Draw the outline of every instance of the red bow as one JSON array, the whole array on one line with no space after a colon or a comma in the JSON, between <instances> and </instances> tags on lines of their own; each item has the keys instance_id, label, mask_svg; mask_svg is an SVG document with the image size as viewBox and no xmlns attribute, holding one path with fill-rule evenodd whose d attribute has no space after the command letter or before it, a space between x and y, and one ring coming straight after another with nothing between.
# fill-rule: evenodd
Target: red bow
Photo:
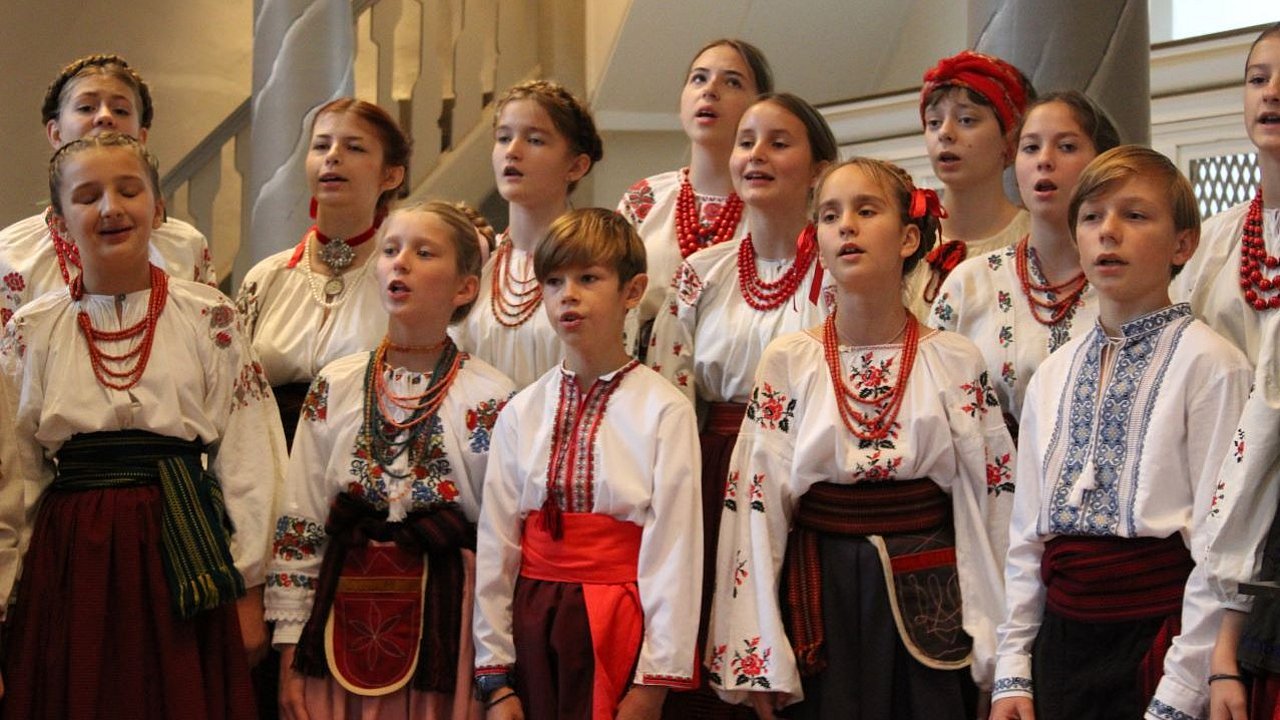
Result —
<instances>
[{"instance_id":1,"label":"red bow","mask_svg":"<svg viewBox=\"0 0 1280 720\"><path fill-rule=\"evenodd\" d=\"M935 191L927 188L914 188L912 192L911 201L908 214L911 219L918 219L927 215L936 218L947 218L948 214Z\"/></svg>"}]
</instances>

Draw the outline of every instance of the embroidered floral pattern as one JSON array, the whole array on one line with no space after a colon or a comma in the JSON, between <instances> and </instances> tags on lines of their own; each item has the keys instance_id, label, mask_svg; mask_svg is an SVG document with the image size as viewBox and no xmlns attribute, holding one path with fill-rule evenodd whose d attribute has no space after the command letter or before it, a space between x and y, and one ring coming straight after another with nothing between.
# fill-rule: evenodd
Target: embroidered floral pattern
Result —
<instances>
[{"instance_id":1,"label":"embroidered floral pattern","mask_svg":"<svg viewBox=\"0 0 1280 720\"><path fill-rule=\"evenodd\" d=\"M704 287L703 282L696 272L689 263L683 262L679 267L672 281L678 301L685 306L693 306L697 304ZM671 305L670 310L673 315L677 313L676 305Z\"/></svg>"},{"instance_id":2,"label":"embroidered floral pattern","mask_svg":"<svg viewBox=\"0 0 1280 720\"><path fill-rule=\"evenodd\" d=\"M1232 456L1236 463L1242 463L1245 453L1245 433L1243 428L1237 428L1236 432L1236 436L1233 441L1232 452Z\"/></svg>"},{"instance_id":3,"label":"embroidered floral pattern","mask_svg":"<svg viewBox=\"0 0 1280 720\"><path fill-rule=\"evenodd\" d=\"M859 398L866 400L883 396L891 390L891 377L896 356L890 356L876 363L873 352L867 352L861 355L851 373L851 384L856 387Z\"/></svg>"},{"instance_id":4,"label":"embroidered floral pattern","mask_svg":"<svg viewBox=\"0 0 1280 720\"><path fill-rule=\"evenodd\" d=\"M300 561L316 556L325 539L325 532L321 525L305 518L283 514L277 521L273 546L273 556L283 561Z\"/></svg>"},{"instance_id":5,"label":"embroidered floral pattern","mask_svg":"<svg viewBox=\"0 0 1280 720\"><path fill-rule=\"evenodd\" d=\"M882 450L877 450L868 457L868 463L859 463L854 467L853 475L864 481L880 481L893 479L904 461L902 456L887 458Z\"/></svg>"},{"instance_id":6,"label":"embroidered floral pattern","mask_svg":"<svg viewBox=\"0 0 1280 720\"><path fill-rule=\"evenodd\" d=\"M750 508L756 512L765 513L763 485L765 478L765 474L753 474L749 488L749 494Z\"/></svg>"},{"instance_id":7,"label":"embroidered floral pattern","mask_svg":"<svg viewBox=\"0 0 1280 720\"><path fill-rule=\"evenodd\" d=\"M1003 492L1012 492L1014 488L1012 477L1011 453L1005 453L993 457L989 457L986 465L987 483L987 493L998 496Z\"/></svg>"},{"instance_id":8,"label":"embroidered floral pattern","mask_svg":"<svg viewBox=\"0 0 1280 720\"><path fill-rule=\"evenodd\" d=\"M738 548L735 552L734 581L734 587L732 591L732 597L736 598L738 594L738 588L745 584L749 574L746 568L748 561L743 558L742 550Z\"/></svg>"},{"instance_id":9,"label":"embroidered floral pattern","mask_svg":"<svg viewBox=\"0 0 1280 720\"><path fill-rule=\"evenodd\" d=\"M325 376L317 376L309 388L300 410L301 419L312 422L324 422L327 418L327 411L329 384Z\"/></svg>"},{"instance_id":10,"label":"embroidered floral pattern","mask_svg":"<svg viewBox=\"0 0 1280 720\"><path fill-rule=\"evenodd\" d=\"M707 663L708 671L708 678L710 683L723 687L724 685L721 673L724 667L724 660L727 653L727 645L722 644L713 647L711 657Z\"/></svg>"},{"instance_id":11,"label":"embroidered floral pattern","mask_svg":"<svg viewBox=\"0 0 1280 720\"><path fill-rule=\"evenodd\" d=\"M437 414L429 419L427 429L414 437L407 451L409 480L408 495L412 511L456 502L459 492L452 478L452 468L444 448L442 422ZM406 491L385 468L374 459L368 440L358 437L354 456L350 464L347 491L378 509L388 508L392 498L401 496ZM383 427L387 435L394 434L394 427ZM396 469L396 473L406 472Z\"/></svg>"},{"instance_id":12,"label":"embroidered floral pattern","mask_svg":"<svg viewBox=\"0 0 1280 720\"><path fill-rule=\"evenodd\" d=\"M736 512L737 508L737 491L740 475L737 470L732 470L726 479L724 495L724 507L729 510Z\"/></svg>"},{"instance_id":13,"label":"embroidered floral pattern","mask_svg":"<svg viewBox=\"0 0 1280 720\"><path fill-rule=\"evenodd\" d=\"M314 590L316 585L316 578L312 576L292 573L286 573L281 572L267 575L265 584L269 587L292 588L298 588L306 590Z\"/></svg>"},{"instance_id":14,"label":"embroidered floral pattern","mask_svg":"<svg viewBox=\"0 0 1280 720\"><path fill-rule=\"evenodd\" d=\"M997 292L997 305L1000 311L1007 313L1011 311L1012 307L1012 298L1011 293L1002 290Z\"/></svg>"},{"instance_id":15,"label":"embroidered floral pattern","mask_svg":"<svg viewBox=\"0 0 1280 720\"><path fill-rule=\"evenodd\" d=\"M623 203L626 214L633 224L639 226L645 220L655 203L655 195L647 180L640 180L629 188L625 193Z\"/></svg>"},{"instance_id":16,"label":"embroidered floral pattern","mask_svg":"<svg viewBox=\"0 0 1280 720\"><path fill-rule=\"evenodd\" d=\"M753 388L751 399L746 410L746 416L750 419L756 421L761 428L768 430L780 430L784 433L789 432L797 401L793 398L789 400L782 391L774 389L769 382L765 382L763 387L757 386Z\"/></svg>"},{"instance_id":17,"label":"embroidered floral pattern","mask_svg":"<svg viewBox=\"0 0 1280 720\"><path fill-rule=\"evenodd\" d=\"M241 370L233 386L233 395L232 410L241 409L255 402L261 401L268 397L270 387L261 364L255 360L242 366Z\"/></svg>"},{"instance_id":18,"label":"embroidered floral pattern","mask_svg":"<svg viewBox=\"0 0 1280 720\"><path fill-rule=\"evenodd\" d=\"M24 359L27 346L23 335L24 323L20 322L9 325L7 320L5 326L0 328L0 349L0 358L15 358L19 360Z\"/></svg>"},{"instance_id":19,"label":"embroidered floral pattern","mask_svg":"<svg viewBox=\"0 0 1280 720\"><path fill-rule=\"evenodd\" d=\"M998 335L998 341L1000 346L1006 348L1010 346L1013 341L1013 330L1012 326L1006 325L1000 328Z\"/></svg>"},{"instance_id":20,"label":"embroidered floral pattern","mask_svg":"<svg viewBox=\"0 0 1280 720\"><path fill-rule=\"evenodd\" d=\"M1002 365L1001 370L1001 379L1007 386L1011 388L1016 384L1017 378L1015 368L1013 363L1009 361L1005 361Z\"/></svg>"},{"instance_id":21,"label":"embroidered floral pattern","mask_svg":"<svg viewBox=\"0 0 1280 720\"><path fill-rule=\"evenodd\" d=\"M988 373L984 370L976 380L963 384L960 389L967 399L966 403L961 406L961 410L973 417L985 416L989 409L1000 406L998 398L988 382Z\"/></svg>"},{"instance_id":22,"label":"embroidered floral pattern","mask_svg":"<svg viewBox=\"0 0 1280 720\"><path fill-rule=\"evenodd\" d=\"M9 291L16 292L20 292L24 290L26 285L25 280L21 274L16 272L11 272L4 276L3 281L4 285Z\"/></svg>"},{"instance_id":23,"label":"embroidered floral pattern","mask_svg":"<svg viewBox=\"0 0 1280 720\"><path fill-rule=\"evenodd\" d=\"M469 433L469 448L474 453L487 453L489 449L492 429L505 402L494 399L490 399L481 403L475 407L467 410L465 417L465 424Z\"/></svg>"},{"instance_id":24,"label":"embroidered floral pattern","mask_svg":"<svg viewBox=\"0 0 1280 720\"><path fill-rule=\"evenodd\" d=\"M735 678L734 687L748 686L769 689L771 685L767 677L772 651L771 647L761 650L760 645L761 638L757 636L743 641L743 651L735 650L733 659L730 664L730 668Z\"/></svg>"},{"instance_id":25,"label":"embroidered floral pattern","mask_svg":"<svg viewBox=\"0 0 1280 720\"><path fill-rule=\"evenodd\" d=\"M260 306L257 295L258 285L257 280L243 283L235 299L236 310L240 316L246 330L251 336L255 330L260 311Z\"/></svg>"},{"instance_id":26,"label":"embroidered floral pattern","mask_svg":"<svg viewBox=\"0 0 1280 720\"><path fill-rule=\"evenodd\" d=\"M943 323L949 323L953 321L954 317L954 309L950 303L950 298L949 293L943 292L936 300L933 306L932 311L936 319Z\"/></svg>"},{"instance_id":27,"label":"embroidered floral pattern","mask_svg":"<svg viewBox=\"0 0 1280 720\"><path fill-rule=\"evenodd\" d=\"M1004 259L1000 253L994 253L987 256L987 263L990 270L997 270L1003 266Z\"/></svg>"}]
</instances>

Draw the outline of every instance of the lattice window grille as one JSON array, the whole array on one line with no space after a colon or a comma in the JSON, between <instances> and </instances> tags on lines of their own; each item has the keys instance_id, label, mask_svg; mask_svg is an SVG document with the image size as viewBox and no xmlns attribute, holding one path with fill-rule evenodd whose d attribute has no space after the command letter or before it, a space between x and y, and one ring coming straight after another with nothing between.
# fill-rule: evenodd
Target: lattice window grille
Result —
<instances>
[{"instance_id":1,"label":"lattice window grille","mask_svg":"<svg viewBox=\"0 0 1280 720\"><path fill-rule=\"evenodd\" d=\"M1221 211L1252 198L1256 188L1261 181L1255 153L1240 153L1191 160L1190 165L1192 183L1202 218L1207 218Z\"/></svg>"}]
</instances>

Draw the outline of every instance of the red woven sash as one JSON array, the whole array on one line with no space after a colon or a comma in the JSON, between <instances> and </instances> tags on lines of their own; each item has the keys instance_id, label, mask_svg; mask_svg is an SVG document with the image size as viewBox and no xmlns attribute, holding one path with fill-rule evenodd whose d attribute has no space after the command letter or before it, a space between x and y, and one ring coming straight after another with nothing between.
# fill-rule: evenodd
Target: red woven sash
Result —
<instances>
[{"instance_id":1,"label":"red woven sash","mask_svg":"<svg viewBox=\"0 0 1280 720\"><path fill-rule=\"evenodd\" d=\"M591 584L635 583L642 530L640 526L604 515L591 513L562 513L563 535L559 540L553 539L541 520L541 511L533 511L526 517L523 530L521 575L533 579Z\"/></svg>"}]
</instances>

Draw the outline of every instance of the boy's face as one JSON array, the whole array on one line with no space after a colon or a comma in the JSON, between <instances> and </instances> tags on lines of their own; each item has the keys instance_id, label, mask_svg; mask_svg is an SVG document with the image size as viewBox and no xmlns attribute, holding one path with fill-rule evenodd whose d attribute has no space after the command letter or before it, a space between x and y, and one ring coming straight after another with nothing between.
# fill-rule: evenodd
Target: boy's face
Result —
<instances>
[{"instance_id":1,"label":"boy's face","mask_svg":"<svg viewBox=\"0 0 1280 720\"><path fill-rule=\"evenodd\" d=\"M647 283L647 276L641 274L620 285L618 274L614 269L600 265L560 267L548 274L543 283L543 302L551 324L564 344L580 350L596 347L604 348L604 343L617 343L621 342L624 320L627 312L638 304Z\"/></svg>"},{"instance_id":2,"label":"boy's face","mask_svg":"<svg viewBox=\"0 0 1280 720\"><path fill-rule=\"evenodd\" d=\"M1280 153L1280 36L1271 35L1259 41L1249 56L1245 77L1245 89L1244 112L1246 128L1250 139L1259 150L1274 157Z\"/></svg>"},{"instance_id":3,"label":"boy's face","mask_svg":"<svg viewBox=\"0 0 1280 720\"><path fill-rule=\"evenodd\" d=\"M1156 178L1134 176L1120 182L1113 188L1082 203L1077 217L1076 235L1082 268L1087 278L1105 300L1132 307L1136 313L1148 312L1168 304L1168 287L1172 266L1186 264L1198 244L1198 233L1193 230L1176 230L1166 182Z\"/></svg>"}]
</instances>

